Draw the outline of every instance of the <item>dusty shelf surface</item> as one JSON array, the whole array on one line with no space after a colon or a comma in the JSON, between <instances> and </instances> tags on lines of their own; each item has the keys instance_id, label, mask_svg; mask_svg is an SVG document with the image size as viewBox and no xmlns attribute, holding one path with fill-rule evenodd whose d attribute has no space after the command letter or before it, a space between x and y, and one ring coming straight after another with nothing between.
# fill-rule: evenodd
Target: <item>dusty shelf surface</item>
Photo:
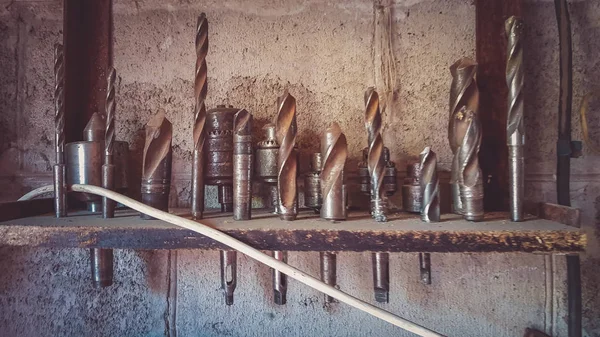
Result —
<instances>
[{"instance_id":1,"label":"dusty shelf surface","mask_svg":"<svg viewBox=\"0 0 600 337\"><path fill-rule=\"evenodd\" d=\"M442 222L429 224L421 221L417 215L405 213L395 213L389 216L389 222L377 223L365 212L351 212L347 221L332 222L321 219L311 211L301 211L296 221L282 221L276 215L263 211L255 211L251 221L234 221L229 213L209 212L201 222L224 232L258 249L267 250L311 251L377 251L400 252L516 252L567 253L584 251L586 244L585 234L573 227L556 222L532 217L523 222L517 223L509 221L507 213L488 213L484 221L476 223L465 221L460 216L451 214L442 215ZM211 239L191 231L157 220L141 220L136 212L124 210L118 211L114 219L102 219L101 215L84 212L73 213L67 218L57 219L50 215L16 219L0 223L0 245L50 247L157 249L217 249L225 247ZM187 217L186 210L174 209L172 213Z\"/></svg>"}]
</instances>

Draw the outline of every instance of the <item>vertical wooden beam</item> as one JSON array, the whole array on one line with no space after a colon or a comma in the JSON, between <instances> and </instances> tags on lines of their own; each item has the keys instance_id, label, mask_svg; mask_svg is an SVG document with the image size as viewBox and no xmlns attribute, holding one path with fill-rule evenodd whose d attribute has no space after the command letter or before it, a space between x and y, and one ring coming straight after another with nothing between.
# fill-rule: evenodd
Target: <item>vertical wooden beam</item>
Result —
<instances>
[{"instance_id":1,"label":"vertical wooden beam","mask_svg":"<svg viewBox=\"0 0 600 337\"><path fill-rule=\"evenodd\" d=\"M509 206L508 175L508 154L506 129L507 117L507 105L508 89L506 84L505 73L507 49L506 37L504 31L504 21L512 15L522 16L522 0L476 0L476 57L479 67L477 76L480 93L480 113L483 130L483 135L480 153L480 163L483 174L484 186L484 207L486 211L508 210Z\"/></svg>"},{"instance_id":2,"label":"vertical wooden beam","mask_svg":"<svg viewBox=\"0 0 600 337\"><path fill-rule=\"evenodd\" d=\"M73 0L64 0L63 25L64 52L65 58L65 138L67 142L83 140L83 130L93 113L98 112L104 114L105 104L107 70L112 61L112 0L95 0L91 1Z\"/></svg>"}]
</instances>

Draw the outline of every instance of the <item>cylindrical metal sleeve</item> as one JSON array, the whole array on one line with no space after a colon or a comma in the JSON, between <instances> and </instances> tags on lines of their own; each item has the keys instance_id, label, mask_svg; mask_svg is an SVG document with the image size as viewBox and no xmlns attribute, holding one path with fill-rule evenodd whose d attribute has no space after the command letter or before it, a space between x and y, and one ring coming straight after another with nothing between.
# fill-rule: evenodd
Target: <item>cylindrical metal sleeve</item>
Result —
<instances>
[{"instance_id":1,"label":"cylindrical metal sleeve","mask_svg":"<svg viewBox=\"0 0 600 337\"><path fill-rule=\"evenodd\" d=\"M251 136L246 136L246 141L238 142L234 143L233 168L234 175L233 194L233 207L234 205L233 216L234 220L249 220L251 217L252 191L252 169L253 165L252 158L252 149Z\"/></svg>"},{"instance_id":2,"label":"cylindrical metal sleeve","mask_svg":"<svg viewBox=\"0 0 600 337\"><path fill-rule=\"evenodd\" d=\"M380 303L389 303L389 253L372 253L373 277L375 296L376 301Z\"/></svg>"},{"instance_id":3,"label":"cylindrical metal sleeve","mask_svg":"<svg viewBox=\"0 0 600 337\"><path fill-rule=\"evenodd\" d=\"M236 288L237 282L237 251L233 250L229 250L220 252L221 274L221 280L222 288L224 293L226 305L233 305L234 301L234 292Z\"/></svg>"},{"instance_id":4,"label":"cylindrical metal sleeve","mask_svg":"<svg viewBox=\"0 0 600 337\"><path fill-rule=\"evenodd\" d=\"M283 305L286 304L287 288L287 276L284 274L274 269L273 270L273 282L274 298L274 302L279 305ZM274 251L272 256L276 259L285 263L287 263L287 252L283 251Z\"/></svg>"},{"instance_id":5,"label":"cylindrical metal sleeve","mask_svg":"<svg viewBox=\"0 0 600 337\"><path fill-rule=\"evenodd\" d=\"M64 164L56 164L53 168L53 177L55 197L54 196L55 216L58 218L67 216L66 191L67 193L66 182L66 172Z\"/></svg>"},{"instance_id":6,"label":"cylindrical metal sleeve","mask_svg":"<svg viewBox=\"0 0 600 337\"><path fill-rule=\"evenodd\" d=\"M112 285L113 281L113 250L109 249L92 248L90 251L91 259L91 267L93 283L95 287L107 287Z\"/></svg>"},{"instance_id":7,"label":"cylindrical metal sleeve","mask_svg":"<svg viewBox=\"0 0 600 337\"><path fill-rule=\"evenodd\" d=\"M510 171L509 178L510 198L511 220L514 221L522 221L524 216L523 206L524 190L524 161L523 146L509 146L509 161Z\"/></svg>"},{"instance_id":8,"label":"cylindrical metal sleeve","mask_svg":"<svg viewBox=\"0 0 600 337\"><path fill-rule=\"evenodd\" d=\"M320 267L321 279L324 283L333 287L337 286L336 276L337 272L337 257L335 253L329 252L320 252ZM325 303L331 303L335 301L333 297L325 295Z\"/></svg>"},{"instance_id":9,"label":"cylindrical metal sleeve","mask_svg":"<svg viewBox=\"0 0 600 337\"><path fill-rule=\"evenodd\" d=\"M110 190L114 190L115 170L115 165L102 165L102 183L103 187ZM103 208L102 206L103 212L103 218L114 218L115 208L116 205L114 201L108 198L104 197L102 199Z\"/></svg>"}]
</instances>

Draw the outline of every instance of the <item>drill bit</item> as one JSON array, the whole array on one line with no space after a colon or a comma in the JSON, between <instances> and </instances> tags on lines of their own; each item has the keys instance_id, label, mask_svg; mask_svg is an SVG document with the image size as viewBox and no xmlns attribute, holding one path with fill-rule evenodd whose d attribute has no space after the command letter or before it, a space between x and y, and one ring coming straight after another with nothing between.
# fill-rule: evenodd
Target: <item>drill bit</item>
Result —
<instances>
[{"instance_id":1,"label":"drill bit","mask_svg":"<svg viewBox=\"0 0 600 337\"><path fill-rule=\"evenodd\" d=\"M451 186L453 211L458 214L463 214L463 207L461 199L459 181L460 181L459 172L458 150L462 143L466 130L466 125L464 116L467 111L477 111L479 102L479 92L475 81L475 77L477 70L477 63L471 59L467 58L461 58L450 67L450 71L453 78L450 91L448 136L449 142L453 155L453 159L451 169Z\"/></svg>"},{"instance_id":2,"label":"drill bit","mask_svg":"<svg viewBox=\"0 0 600 337\"><path fill-rule=\"evenodd\" d=\"M249 220L251 216L252 190L252 146L252 125L253 119L251 114L242 108L234 117L233 154L233 181L234 207L233 214L234 220Z\"/></svg>"},{"instance_id":3,"label":"drill bit","mask_svg":"<svg viewBox=\"0 0 600 337\"><path fill-rule=\"evenodd\" d=\"M274 302L279 305L283 305L286 304L287 286L287 276L279 271L273 269L273 282L274 298ZM283 251L274 251L272 256L276 259L285 263L287 263L287 252Z\"/></svg>"},{"instance_id":4,"label":"drill bit","mask_svg":"<svg viewBox=\"0 0 600 337\"><path fill-rule=\"evenodd\" d=\"M321 142L321 146L322 168L320 178L321 193L323 200L321 208L321 218L329 220L345 220L347 216L346 197L346 191L344 179L344 168L348 153L346 138L338 124L334 122L324 133Z\"/></svg>"},{"instance_id":5,"label":"drill bit","mask_svg":"<svg viewBox=\"0 0 600 337\"><path fill-rule=\"evenodd\" d=\"M113 160L113 152L115 140L115 110L116 106L115 99L115 84L116 72L113 67L109 74L107 82L106 113L105 129L104 164L102 168L102 173L103 187L110 190L114 190L115 167ZM105 197L103 197L103 218L114 218L115 202Z\"/></svg>"},{"instance_id":6,"label":"drill bit","mask_svg":"<svg viewBox=\"0 0 600 337\"><path fill-rule=\"evenodd\" d=\"M324 133L321 140L321 149L322 167L320 175L320 183L322 199L321 214L321 218L329 220L345 220L347 216L347 193L344 178L344 168L348 153L346 138L338 124L334 122ZM331 286L336 286L336 254L332 252L321 252L320 256L321 276L322 281ZM331 303L335 300L330 296L325 295L325 303Z\"/></svg>"},{"instance_id":7,"label":"drill bit","mask_svg":"<svg viewBox=\"0 0 600 337\"><path fill-rule=\"evenodd\" d=\"M233 296L237 283L237 251L233 250L234 251L228 250L230 251L221 251L220 257L221 271L221 278L222 288L224 292L225 297L226 305L233 305Z\"/></svg>"},{"instance_id":8,"label":"drill bit","mask_svg":"<svg viewBox=\"0 0 600 337\"><path fill-rule=\"evenodd\" d=\"M206 131L205 127L206 121L206 107L205 102L207 94L207 67L206 58L208 50L208 24L205 13L201 13L197 20L195 46L196 50L195 79L194 85L195 101L194 116L193 137L194 143L192 173L192 219L202 219L204 208L204 173L205 159L204 146L206 135Z\"/></svg>"},{"instance_id":9,"label":"drill bit","mask_svg":"<svg viewBox=\"0 0 600 337\"><path fill-rule=\"evenodd\" d=\"M420 155L421 174L420 178L422 201L421 217L424 222L440 222L439 184L437 170L437 155L427 146Z\"/></svg>"},{"instance_id":10,"label":"drill bit","mask_svg":"<svg viewBox=\"0 0 600 337\"><path fill-rule=\"evenodd\" d=\"M58 43L54 45L54 66L55 88L54 92L55 110L55 141L56 163L53 168L53 178L55 194L54 202L55 204L55 215L57 218L67 216L66 193L67 189L66 184L66 171L64 155L65 137L64 129L65 125L64 90L64 82L65 74L63 46Z\"/></svg>"},{"instance_id":11,"label":"drill bit","mask_svg":"<svg viewBox=\"0 0 600 337\"><path fill-rule=\"evenodd\" d=\"M141 186L142 202L145 204L163 211L168 211L168 206L170 186L172 153L171 145L172 141L172 125L166 118L164 112L159 112L146 124L146 134L143 155L142 181ZM153 218L145 214L141 214L141 218L148 220Z\"/></svg>"},{"instance_id":12,"label":"drill bit","mask_svg":"<svg viewBox=\"0 0 600 337\"><path fill-rule=\"evenodd\" d=\"M310 157L309 170L305 175L304 180L304 187L305 191L304 195L305 201L305 206L313 209L316 214L320 212L323 201L322 197L320 179L320 175L322 167L322 156L320 152L312 153Z\"/></svg>"},{"instance_id":13,"label":"drill bit","mask_svg":"<svg viewBox=\"0 0 600 337\"><path fill-rule=\"evenodd\" d=\"M462 201L464 218L470 221L482 221L484 216L483 207L483 187L481 170L479 166L478 157L482 135L481 124L477 113L473 111L469 111L465 116L467 123L467 129L461 146L458 151L460 179L460 190Z\"/></svg>"},{"instance_id":14,"label":"drill bit","mask_svg":"<svg viewBox=\"0 0 600 337\"><path fill-rule=\"evenodd\" d=\"M523 116L524 112L524 107L522 91L524 79L523 64L523 50L522 43L523 21L519 18L511 16L505 23L506 34L508 38L508 43L506 77L507 85L509 89L508 106L507 137L507 143L509 150L509 174L511 221L523 221L524 174L524 152L523 148L525 143Z\"/></svg>"},{"instance_id":15,"label":"drill bit","mask_svg":"<svg viewBox=\"0 0 600 337\"><path fill-rule=\"evenodd\" d=\"M372 216L376 221L381 222L387 221L386 212L386 201L383 188L382 189L385 167L385 162L383 154L384 149L382 135L382 120L379 105L379 97L377 93L373 88L369 88L365 94L365 103L366 107L365 116L365 125L368 135L368 153L367 164L370 176L371 212Z\"/></svg>"},{"instance_id":16,"label":"drill bit","mask_svg":"<svg viewBox=\"0 0 600 337\"><path fill-rule=\"evenodd\" d=\"M365 103L366 107L365 116L365 125L368 135L368 144L367 165L370 178L371 215L376 221L381 222L387 221L386 213L387 211L384 189L382 188L385 171L384 147L381 133L382 129L382 120L379 105L379 97L374 88L369 88L365 94ZM389 303L389 253L372 253L374 290L376 302L385 303Z\"/></svg>"},{"instance_id":17,"label":"drill bit","mask_svg":"<svg viewBox=\"0 0 600 337\"><path fill-rule=\"evenodd\" d=\"M277 120L276 127L276 133L277 141L280 146L278 153L278 183L279 213L282 220L290 221L295 220L298 211L297 188L297 176L298 162L296 144L297 125L296 122L296 101L294 97L287 92L279 99Z\"/></svg>"}]
</instances>

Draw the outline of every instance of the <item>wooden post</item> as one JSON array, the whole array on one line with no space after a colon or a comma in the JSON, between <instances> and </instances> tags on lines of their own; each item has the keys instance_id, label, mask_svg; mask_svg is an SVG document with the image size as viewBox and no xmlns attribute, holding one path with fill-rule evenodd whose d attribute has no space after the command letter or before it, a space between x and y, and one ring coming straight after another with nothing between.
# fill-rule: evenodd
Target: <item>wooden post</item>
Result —
<instances>
[{"instance_id":1,"label":"wooden post","mask_svg":"<svg viewBox=\"0 0 600 337\"><path fill-rule=\"evenodd\" d=\"M480 113L483 130L483 135L480 153L480 163L483 174L484 186L484 207L486 211L493 211L508 210L509 206L508 177L508 154L506 130L507 119L508 93L505 75L507 49L507 43L504 28L504 21L512 15L522 16L522 0L476 0L476 57L479 67L477 76L480 93Z\"/></svg>"}]
</instances>

